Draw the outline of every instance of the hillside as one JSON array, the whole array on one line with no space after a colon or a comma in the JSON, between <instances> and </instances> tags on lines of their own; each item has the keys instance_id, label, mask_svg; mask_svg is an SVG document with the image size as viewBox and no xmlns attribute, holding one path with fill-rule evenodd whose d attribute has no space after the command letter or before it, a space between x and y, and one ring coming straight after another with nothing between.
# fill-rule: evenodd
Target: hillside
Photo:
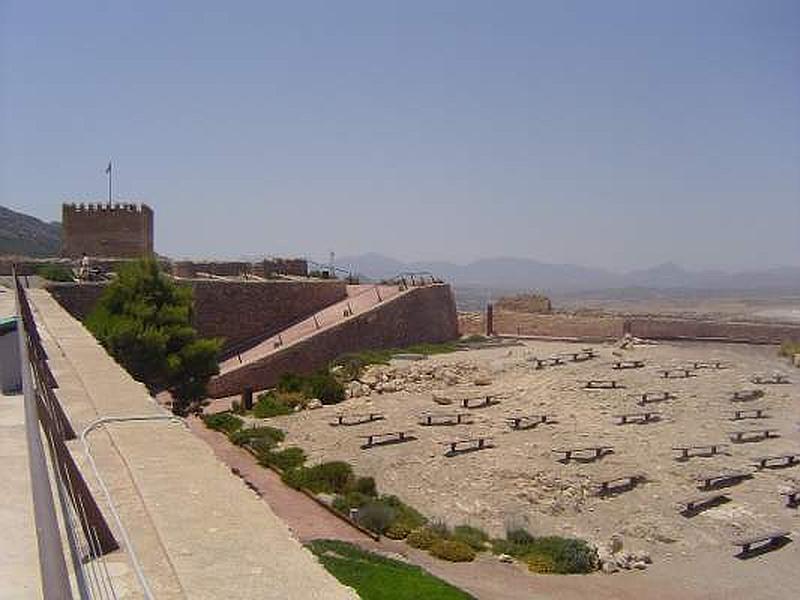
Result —
<instances>
[{"instance_id":1,"label":"hillside","mask_svg":"<svg viewBox=\"0 0 800 600\"><path fill-rule=\"evenodd\" d=\"M36 257L58 256L61 248L61 225L57 223L46 223L34 217L17 212L0 205L0 255L14 255Z\"/></svg>"}]
</instances>

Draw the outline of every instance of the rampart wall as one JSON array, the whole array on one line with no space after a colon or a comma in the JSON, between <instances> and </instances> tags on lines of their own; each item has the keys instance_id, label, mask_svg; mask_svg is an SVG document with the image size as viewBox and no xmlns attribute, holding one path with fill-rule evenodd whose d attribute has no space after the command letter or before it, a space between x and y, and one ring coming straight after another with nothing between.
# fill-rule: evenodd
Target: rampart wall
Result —
<instances>
[{"instance_id":1,"label":"rampart wall","mask_svg":"<svg viewBox=\"0 0 800 600\"><path fill-rule=\"evenodd\" d=\"M292 281L242 281L194 280L185 282L192 286L195 300L193 324L203 337L220 337L225 339L224 352L244 344L249 340L258 341L317 311L346 298L346 285L339 281L296 282ZM50 284L47 289L72 316L80 320L84 319L96 304L106 284L80 284Z\"/></svg>"},{"instance_id":2,"label":"rampart wall","mask_svg":"<svg viewBox=\"0 0 800 600\"><path fill-rule=\"evenodd\" d=\"M133 258L152 255L153 251L153 210L145 204L127 204L62 204L63 241L62 256L74 258L79 257L84 253L90 256L103 257Z\"/></svg>"},{"instance_id":3,"label":"rampart wall","mask_svg":"<svg viewBox=\"0 0 800 600\"><path fill-rule=\"evenodd\" d=\"M436 285L419 288L414 288L390 301L302 340L260 360L212 380L209 385L209 395L216 398L240 394L245 388L264 389L275 384L281 375L286 372L309 373L345 353L369 349L392 347L401 347L424 342L436 343L453 339L458 335L457 319L452 291L448 285Z\"/></svg>"},{"instance_id":4,"label":"rampart wall","mask_svg":"<svg viewBox=\"0 0 800 600\"><path fill-rule=\"evenodd\" d=\"M545 314L524 313L500 310L494 310L494 329L496 333L503 335L515 335L539 337L572 338L590 341L598 340L619 339L624 333L624 319L620 317L608 316L599 317L574 315L565 313Z\"/></svg>"}]
</instances>

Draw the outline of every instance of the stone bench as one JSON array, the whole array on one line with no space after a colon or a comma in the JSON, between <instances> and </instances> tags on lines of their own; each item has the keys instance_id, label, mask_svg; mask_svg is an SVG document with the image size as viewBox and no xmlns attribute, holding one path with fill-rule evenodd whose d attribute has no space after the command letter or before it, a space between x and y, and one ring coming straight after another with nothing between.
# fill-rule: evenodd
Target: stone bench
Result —
<instances>
[{"instance_id":1,"label":"stone bench","mask_svg":"<svg viewBox=\"0 0 800 600\"><path fill-rule=\"evenodd\" d=\"M766 428L768 429L755 429L730 432L729 436L732 442L737 443L742 443L763 441L769 439L781 437L776 429Z\"/></svg>"},{"instance_id":2,"label":"stone bench","mask_svg":"<svg viewBox=\"0 0 800 600\"><path fill-rule=\"evenodd\" d=\"M755 464L758 469L775 468L786 467L793 466L800 463L800 453L787 453L783 454L759 457L755 459Z\"/></svg>"},{"instance_id":3,"label":"stone bench","mask_svg":"<svg viewBox=\"0 0 800 600\"><path fill-rule=\"evenodd\" d=\"M382 413L372 412L371 413L357 414L341 414L335 415L336 420L330 423L331 426L350 426L363 424L373 422L378 420L382 420L385 418Z\"/></svg>"},{"instance_id":4,"label":"stone bench","mask_svg":"<svg viewBox=\"0 0 800 600\"><path fill-rule=\"evenodd\" d=\"M706 445L694 445L673 447L672 450L675 451L680 452L680 456L676 457L676 460L688 460L693 456L714 456L720 454L727 446L724 444L708 444ZM695 450L695 454L691 453Z\"/></svg>"},{"instance_id":5,"label":"stone bench","mask_svg":"<svg viewBox=\"0 0 800 600\"><path fill-rule=\"evenodd\" d=\"M735 391L730 399L733 402L743 402L752 401L760 398L764 396L764 391L759 389L751 389L749 390L745 390Z\"/></svg>"},{"instance_id":6,"label":"stone bench","mask_svg":"<svg viewBox=\"0 0 800 600\"><path fill-rule=\"evenodd\" d=\"M658 371L663 379L681 379L690 378L696 376L691 368L680 368L678 369L672 369L662 370Z\"/></svg>"},{"instance_id":7,"label":"stone bench","mask_svg":"<svg viewBox=\"0 0 800 600\"><path fill-rule=\"evenodd\" d=\"M731 541L732 545L737 546L741 548L741 554L748 554L751 550L752 546L757 545L761 546L762 544L767 545L771 544L781 539L787 538L790 534L790 532L786 530L778 530L745 537L737 538Z\"/></svg>"},{"instance_id":8,"label":"stone bench","mask_svg":"<svg viewBox=\"0 0 800 600\"><path fill-rule=\"evenodd\" d=\"M566 364L564 358L560 356L554 355L555 356L548 357L544 359L545 366L558 366Z\"/></svg>"},{"instance_id":9,"label":"stone bench","mask_svg":"<svg viewBox=\"0 0 800 600\"><path fill-rule=\"evenodd\" d=\"M626 387L616 380L590 380L584 385L584 389L589 390L617 389L622 389Z\"/></svg>"},{"instance_id":10,"label":"stone bench","mask_svg":"<svg viewBox=\"0 0 800 600\"><path fill-rule=\"evenodd\" d=\"M646 477L640 473L635 474L616 476L600 481L596 483L598 495L602 496L621 491L633 489L640 483L646 482Z\"/></svg>"},{"instance_id":11,"label":"stone bench","mask_svg":"<svg viewBox=\"0 0 800 600\"><path fill-rule=\"evenodd\" d=\"M764 376L756 375L751 378L751 382L755 384L764 384L768 385L783 384L789 384L791 383L788 377L784 375L779 374L775 374L771 376Z\"/></svg>"},{"instance_id":12,"label":"stone bench","mask_svg":"<svg viewBox=\"0 0 800 600\"><path fill-rule=\"evenodd\" d=\"M407 442L416 439L411 434L414 432L406 431L391 431L389 432L384 432L361 435L359 437L366 440L365 443L361 446L362 450L376 446Z\"/></svg>"},{"instance_id":13,"label":"stone bench","mask_svg":"<svg viewBox=\"0 0 800 600\"><path fill-rule=\"evenodd\" d=\"M741 409L734 411L734 414L731 420L759 419L764 418L768 418L769 414L768 416L764 411L767 409L763 408L753 408L749 409Z\"/></svg>"},{"instance_id":14,"label":"stone bench","mask_svg":"<svg viewBox=\"0 0 800 600\"><path fill-rule=\"evenodd\" d=\"M468 414L463 413L426 413L419 416L419 424L425 426L441 426L467 424L473 423Z\"/></svg>"},{"instance_id":15,"label":"stone bench","mask_svg":"<svg viewBox=\"0 0 800 600\"><path fill-rule=\"evenodd\" d=\"M678 399L676 395L667 391L662 392L650 392L642 393L638 398L637 403L644 406L645 404L672 400Z\"/></svg>"},{"instance_id":16,"label":"stone bench","mask_svg":"<svg viewBox=\"0 0 800 600\"><path fill-rule=\"evenodd\" d=\"M550 417L547 415L524 415L520 416L507 417L506 420L509 424L511 428L516 430L533 428L540 424L548 424L554 422L554 418Z\"/></svg>"},{"instance_id":17,"label":"stone bench","mask_svg":"<svg viewBox=\"0 0 800 600\"><path fill-rule=\"evenodd\" d=\"M642 368L646 365L643 360L627 360L625 361L617 361L613 363L611 368L616 370L633 369Z\"/></svg>"},{"instance_id":18,"label":"stone bench","mask_svg":"<svg viewBox=\"0 0 800 600\"><path fill-rule=\"evenodd\" d=\"M564 455L560 461L567 463L575 458L574 454L583 455L590 455L585 459L592 460L596 460L613 451L613 446L594 446L590 447L557 449L552 449L551 452Z\"/></svg>"},{"instance_id":19,"label":"stone bench","mask_svg":"<svg viewBox=\"0 0 800 600\"><path fill-rule=\"evenodd\" d=\"M729 500L728 496L723 492L713 492L711 493L692 497L678 502L678 506L680 507L680 512L687 515L696 513L703 508L718 504Z\"/></svg>"},{"instance_id":20,"label":"stone bench","mask_svg":"<svg viewBox=\"0 0 800 600\"><path fill-rule=\"evenodd\" d=\"M729 471L720 473L706 474L695 477L696 481L701 483L697 486L701 489L712 489L727 484L735 484L752 477L752 473L747 471Z\"/></svg>"},{"instance_id":21,"label":"stone bench","mask_svg":"<svg viewBox=\"0 0 800 600\"><path fill-rule=\"evenodd\" d=\"M690 364L694 370L707 369L711 369L720 370L728 367L721 361L694 361Z\"/></svg>"},{"instance_id":22,"label":"stone bench","mask_svg":"<svg viewBox=\"0 0 800 600\"><path fill-rule=\"evenodd\" d=\"M487 449L492 447L492 442L490 438L484 437L478 437L474 438L468 438L443 442L440 442L440 444L450 449L445 452L445 456L453 456L463 453Z\"/></svg>"},{"instance_id":23,"label":"stone bench","mask_svg":"<svg viewBox=\"0 0 800 600\"><path fill-rule=\"evenodd\" d=\"M469 410L489 407L500 403L496 396L487 395L486 396L463 398L459 401L460 406L465 409L469 409Z\"/></svg>"},{"instance_id":24,"label":"stone bench","mask_svg":"<svg viewBox=\"0 0 800 600\"><path fill-rule=\"evenodd\" d=\"M622 425L632 423L644 424L659 421L661 418L660 413L656 411L647 411L643 412L625 413L612 416L618 420L617 425Z\"/></svg>"}]
</instances>

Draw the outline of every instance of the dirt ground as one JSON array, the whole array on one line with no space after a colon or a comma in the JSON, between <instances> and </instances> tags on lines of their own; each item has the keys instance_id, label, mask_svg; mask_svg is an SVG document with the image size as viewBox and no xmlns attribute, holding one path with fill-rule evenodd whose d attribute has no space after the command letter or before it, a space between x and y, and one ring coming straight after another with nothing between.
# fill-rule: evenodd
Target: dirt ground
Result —
<instances>
[{"instance_id":1,"label":"dirt ground","mask_svg":"<svg viewBox=\"0 0 800 600\"><path fill-rule=\"evenodd\" d=\"M353 463L358 473L375 477L382 492L396 494L428 515L452 524L471 523L499 536L507 526L524 526L535 534L574 535L602 545L614 535L621 536L626 550L646 550L655 563L645 571L620 573L602 577L618 579L621 596L628 580L638 588L649 578L655 587L653 597L720 597L749 592L754 597L783 597L800 583L798 540L774 551L747 560L735 559L731 538L775 529L798 530L799 510L786 507L781 490L800 484L800 466L755 471L754 458L800 450L800 376L769 347L693 343L644 346L625 351L624 358L645 360L645 368L619 371L610 369L616 347L597 345L598 359L535 370L529 359L579 349L583 344L530 342L521 347L468 351L430 358L425 364L437 367L471 364L490 374L490 386L455 385L443 387L440 381L428 391L374 394L335 406L268 420L288 433L286 444L302 446L314 461L343 459ZM753 471L753 477L723 489L731 500L688 518L678 512L677 502L699 494L695 477L728 469ZM661 413L661 421L645 424L616 425L614 415L645 410L634 401L641 392L674 392L676 399L646 406ZM729 399L733 391L757 387L749 381L753 375L783 372L793 378L790 385L760 385L766 396L753 402L733 403ZM551 449L600 445L613 445L614 452L595 462L561 464ZM606 478L643 473L646 483L607 498L596 495L596 484ZM724 362L730 367L722 370L699 369L691 379L662 379L657 370L681 366L695 360ZM494 448L447 457L442 442L480 435L491 437ZM432 397L462 398L486 393L501 396L499 405L468 410L436 404ZM418 423L419 414L426 412L468 412L473 424L426 428ZM673 445L727 443L725 454L677 462ZM364 449L362 434L396 430L413 431L413 441ZM380 411L386 419L368 424L336 428L330 425L336 414ZM558 422L520 431L512 430L505 420L508 416L547 413ZM781 437L750 443L731 443L728 432L768 427L778 429ZM588 379L619 379L625 389L588 391L582 388ZM736 408L766 408L769 419L730 421ZM421 363L395 363L394 368L417 369Z\"/></svg>"}]
</instances>

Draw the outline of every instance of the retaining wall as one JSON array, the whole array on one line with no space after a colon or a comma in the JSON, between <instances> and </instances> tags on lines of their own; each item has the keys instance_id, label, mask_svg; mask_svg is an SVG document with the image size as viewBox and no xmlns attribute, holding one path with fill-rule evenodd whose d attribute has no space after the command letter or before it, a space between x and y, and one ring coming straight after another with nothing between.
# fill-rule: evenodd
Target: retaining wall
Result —
<instances>
[{"instance_id":1,"label":"retaining wall","mask_svg":"<svg viewBox=\"0 0 800 600\"><path fill-rule=\"evenodd\" d=\"M538 337L571 338L589 341L598 340L619 339L624 333L624 319L620 317L608 316L581 316L561 313L553 314L537 314L495 310L494 315L494 331L501 335L516 335Z\"/></svg>"},{"instance_id":2,"label":"retaining wall","mask_svg":"<svg viewBox=\"0 0 800 600\"><path fill-rule=\"evenodd\" d=\"M453 339L458 336L458 325L454 299L450 287L443 284L412 289L384 304L379 305L364 313L343 321L254 362L215 378L209 384L208 392L210 397L217 398L240 394L246 388L258 390L273 386L284 372L309 373L325 365L342 354L364 350L391 347L401 347L424 342L436 343Z\"/></svg>"}]
</instances>

